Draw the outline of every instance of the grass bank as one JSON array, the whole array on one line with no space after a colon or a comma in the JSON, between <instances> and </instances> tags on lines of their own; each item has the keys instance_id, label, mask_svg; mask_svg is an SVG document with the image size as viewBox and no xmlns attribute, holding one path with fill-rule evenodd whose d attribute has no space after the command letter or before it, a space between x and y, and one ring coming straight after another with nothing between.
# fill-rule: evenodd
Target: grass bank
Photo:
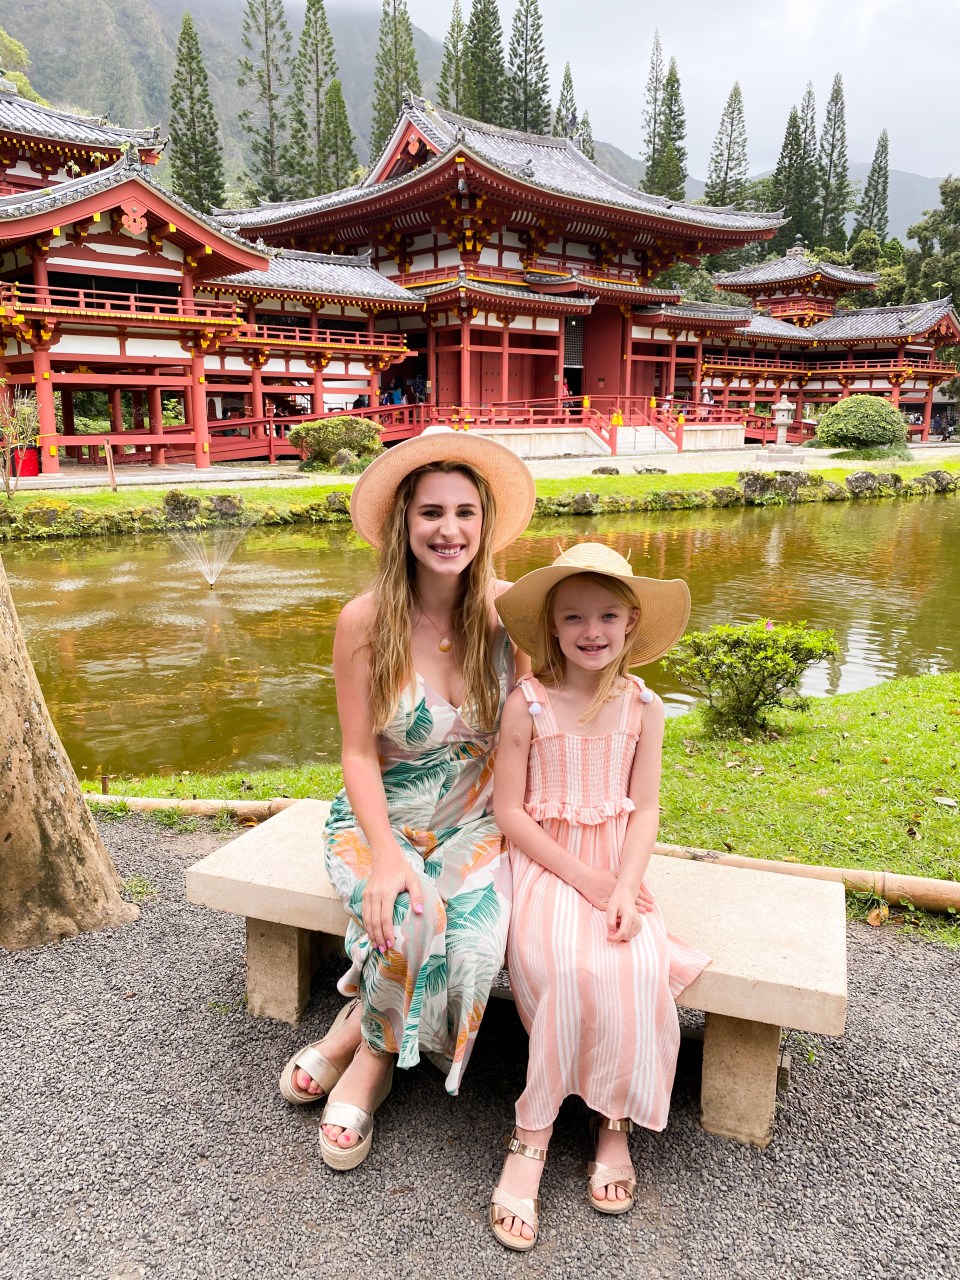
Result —
<instances>
[{"instance_id":1,"label":"grass bank","mask_svg":"<svg viewBox=\"0 0 960 1280\"><path fill-rule=\"evenodd\" d=\"M163 532L172 528L200 528L236 525L273 526L335 523L348 520L349 493L355 480L345 477L342 483L328 482L290 487L246 486L212 494L207 486L178 490L138 489L39 495L32 491L14 495L11 501L0 501L0 541ZM831 467L815 472L726 472L667 475L587 476L537 480L537 512L542 515L580 515L719 507L785 505L806 502L861 500L957 492L960 485L960 461L950 461L933 470L923 464L901 465L893 472L879 463L856 471Z\"/></svg>"}]
</instances>

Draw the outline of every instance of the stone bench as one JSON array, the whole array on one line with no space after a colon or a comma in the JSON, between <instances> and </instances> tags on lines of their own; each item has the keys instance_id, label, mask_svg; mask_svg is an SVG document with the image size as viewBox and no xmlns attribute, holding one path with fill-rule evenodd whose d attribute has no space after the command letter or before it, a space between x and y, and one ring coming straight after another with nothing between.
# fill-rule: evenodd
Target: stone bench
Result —
<instances>
[{"instance_id":1,"label":"stone bench","mask_svg":"<svg viewBox=\"0 0 960 1280\"><path fill-rule=\"evenodd\" d=\"M844 1031L846 1003L845 905L843 885L654 855L647 876L670 931L712 956L712 963L680 996L678 1005L705 1012L700 1124L711 1133L764 1147L771 1140L783 1027L835 1037ZM330 805L305 799L227 844L186 870L187 898L192 902L246 918L248 1011L296 1024L307 1002L314 965L345 934L346 916L326 877L321 850L321 831Z\"/></svg>"}]
</instances>

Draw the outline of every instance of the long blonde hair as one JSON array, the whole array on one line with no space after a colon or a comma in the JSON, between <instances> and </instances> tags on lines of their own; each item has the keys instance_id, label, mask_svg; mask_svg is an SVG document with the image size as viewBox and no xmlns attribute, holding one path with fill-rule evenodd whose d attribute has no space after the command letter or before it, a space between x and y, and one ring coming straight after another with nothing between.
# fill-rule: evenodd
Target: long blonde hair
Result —
<instances>
[{"instance_id":1,"label":"long blonde hair","mask_svg":"<svg viewBox=\"0 0 960 1280\"><path fill-rule=\"evenodd\" d=\"M367 637L374 728L380 734L394 718L402 691L413 677L412 646L412 611L419 606L415 584L415 558L410 549L406 523L408 509L420 479L427 473L463 474L476 486L480 497L482 520L478 552L461 576L460 592L451 617L451 630L465 685L464 712L477 728L489 732L494 729L501 690L494 670L490 624L490 596L494 575L492 551L496 515L494 495L484 477L467 464L456 461L436 461L409 473L398 487L394 503L385 523L377 575L373 587L374 613Z\"/></svg>"},{"instance_id":2,"label":"long blonde hair","mask_svg":"<svg viewBox=\"0 0 960 1280\"><path fill-rule=\"evenodd\" d=\"M557 582L547 592L538 621L537 652L531 656L533 674L554 689L562 685L565 673L566 660L553 629L553 616L556 593L561 586L580 578L601 585L631 610L639 610L636 622L628 631L625 645L620 655L602 670L595 697L581 718L584 723L595 718L605 703L619 691L631 665L632 636L640 623L639 602L627 584L614 576L589 571L568 577Z\"/></svg>"}]
</instances>

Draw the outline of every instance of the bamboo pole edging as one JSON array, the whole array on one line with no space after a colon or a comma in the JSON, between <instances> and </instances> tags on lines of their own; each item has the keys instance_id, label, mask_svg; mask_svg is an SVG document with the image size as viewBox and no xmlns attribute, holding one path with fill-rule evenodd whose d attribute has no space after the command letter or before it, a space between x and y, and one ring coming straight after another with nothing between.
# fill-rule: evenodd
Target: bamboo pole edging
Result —
<instances>
[{"instance_id":1,"label":"bamboo pole edging","mask_svg":"<svg viewBox=\"0 0 960 1280\"><path fill-rule=\"evenodd\" d=\"M654 848L658 855L786 875L840 882L847 892L865 892L896 906L905 900L924 910L945 913L951 908L960 913L960 881L943 880L884 871L877 871L760 859L688 846L657 843ZM175 798L135 797L89 793L84 796L91 807L127 806L133 813L174 809L192 816L214 817L223 812L262 822L298 802L298 798L278 797L266 800L190 799Z\"/></svg>"}]
</instances>

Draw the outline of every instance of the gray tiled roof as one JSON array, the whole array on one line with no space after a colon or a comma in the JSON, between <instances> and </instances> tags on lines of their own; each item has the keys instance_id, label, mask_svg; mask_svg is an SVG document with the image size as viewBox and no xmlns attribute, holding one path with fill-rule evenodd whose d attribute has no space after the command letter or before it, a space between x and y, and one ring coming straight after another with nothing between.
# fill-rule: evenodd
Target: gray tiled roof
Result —
<instances>
[{"instance_id":1,"label":"gray tiled roof","mask_svg":"<svg viewBox=\"0 0 960 1280\"><path fill-rule=\"evenodd\" d=\"M678 288L658 288L637 281L597 278L576 270L566 274L561 274L530 269L524 273L524 279L531 284L546 283L563 284L576 283L587 291L608 289L640 293L646 298L670 300L680 298L682 290Z\"/></svg>"},{"instance_id":2,"label":"gray tiled roof","mask_svg":"<svg viewBox=\"0 0 960 1280\"><path fill-rule=\"evenodd\" d=\"M811 279L815 276L854 288L864 288L877 283L880 277L875 273L857 271L847 267L815 261L801 254L788 254L780 258L731 272L719 274L714 277L716 287L733 289L743 285L752 286L773 285Z\"/></svg>"},{"instance_id":3,"label":"gray tiled roof","mask_svg":"<svg viewBox=\"0 0 960 1280\"><path fill-rule=\"evenodd\" d=\"M926 333L954 309L950 295L940 300L895 307L866 308L850 311L839 311L832 317L809 328L806 332L819 341L827 340L836 342L869 339L903 339Z\"/></svg>"},{"instance_id":4,"label":"gray tiled roof","mask_svg":"<svg viewBox=\"0 0 960 1280\"><path fill-rule=\"evenodd\" d=\"M662 315L669 318L723 321L735 321L745 326L754 314L749 308L726 306L722 304L704 303L691 300L677 305L652 306L635 308L634 314L638 317Z\"/></svg>"},{"instance_id":5,"label":"gray tiled roof","mask_svg":"<svg viewBox=\"0 0 960 1280\"><path fill-rule=\"evenodd\" d=\"M135 143L141 147L161 149L159 126L151 130L129 130L110 125L105 119L78 115L61 111L55 108L31 102L17 94L0 90L0 132L14 133L89 146L107 147L115 150L126 144Z\"/></svg>"},{"instance_id":6,"label":"gray tiled roof","mask_svg":"<svg viewBox=\"0 0 960 1280\"><path fill-rule=\"evenodd\" d=\"M204 283L204 289L211 290L233 286L302 292L307 294L371 298L386 302L420 305L422 300L419 294L403 289L372 268L369 254L355 257L319 254L292 250L268 250L269 264L267 270L256 270L224 276Z\"/></svg>"},{"instance_id":7,"label":"gray tiled roof","mask_svg":"<svg viewBox=\"0 0 960 1280\"><path fill-rule=\"evenodd\" d=\"M812 328L803 328L799 326L765 314L755 314L749 324L743 331L748 337L762 339L781 339L800 344L808 344L811 340Z\"/></svg>"},{"instance_id":8,"label":"gray tiled roof","mask_svg":"<svg viewBox=\"0 0 960 1280\"><path fill-rule=\"evenodd\" d=\"M516 299L521 301L548 304L552 306L562 306L592 307L597 298L576 294L545 294L515 285L470 280L461 269L457 279L432 285L420 286L415 292L425 298L457 289L466 289L475 294Z\"/></svg>"}]
</instances>

